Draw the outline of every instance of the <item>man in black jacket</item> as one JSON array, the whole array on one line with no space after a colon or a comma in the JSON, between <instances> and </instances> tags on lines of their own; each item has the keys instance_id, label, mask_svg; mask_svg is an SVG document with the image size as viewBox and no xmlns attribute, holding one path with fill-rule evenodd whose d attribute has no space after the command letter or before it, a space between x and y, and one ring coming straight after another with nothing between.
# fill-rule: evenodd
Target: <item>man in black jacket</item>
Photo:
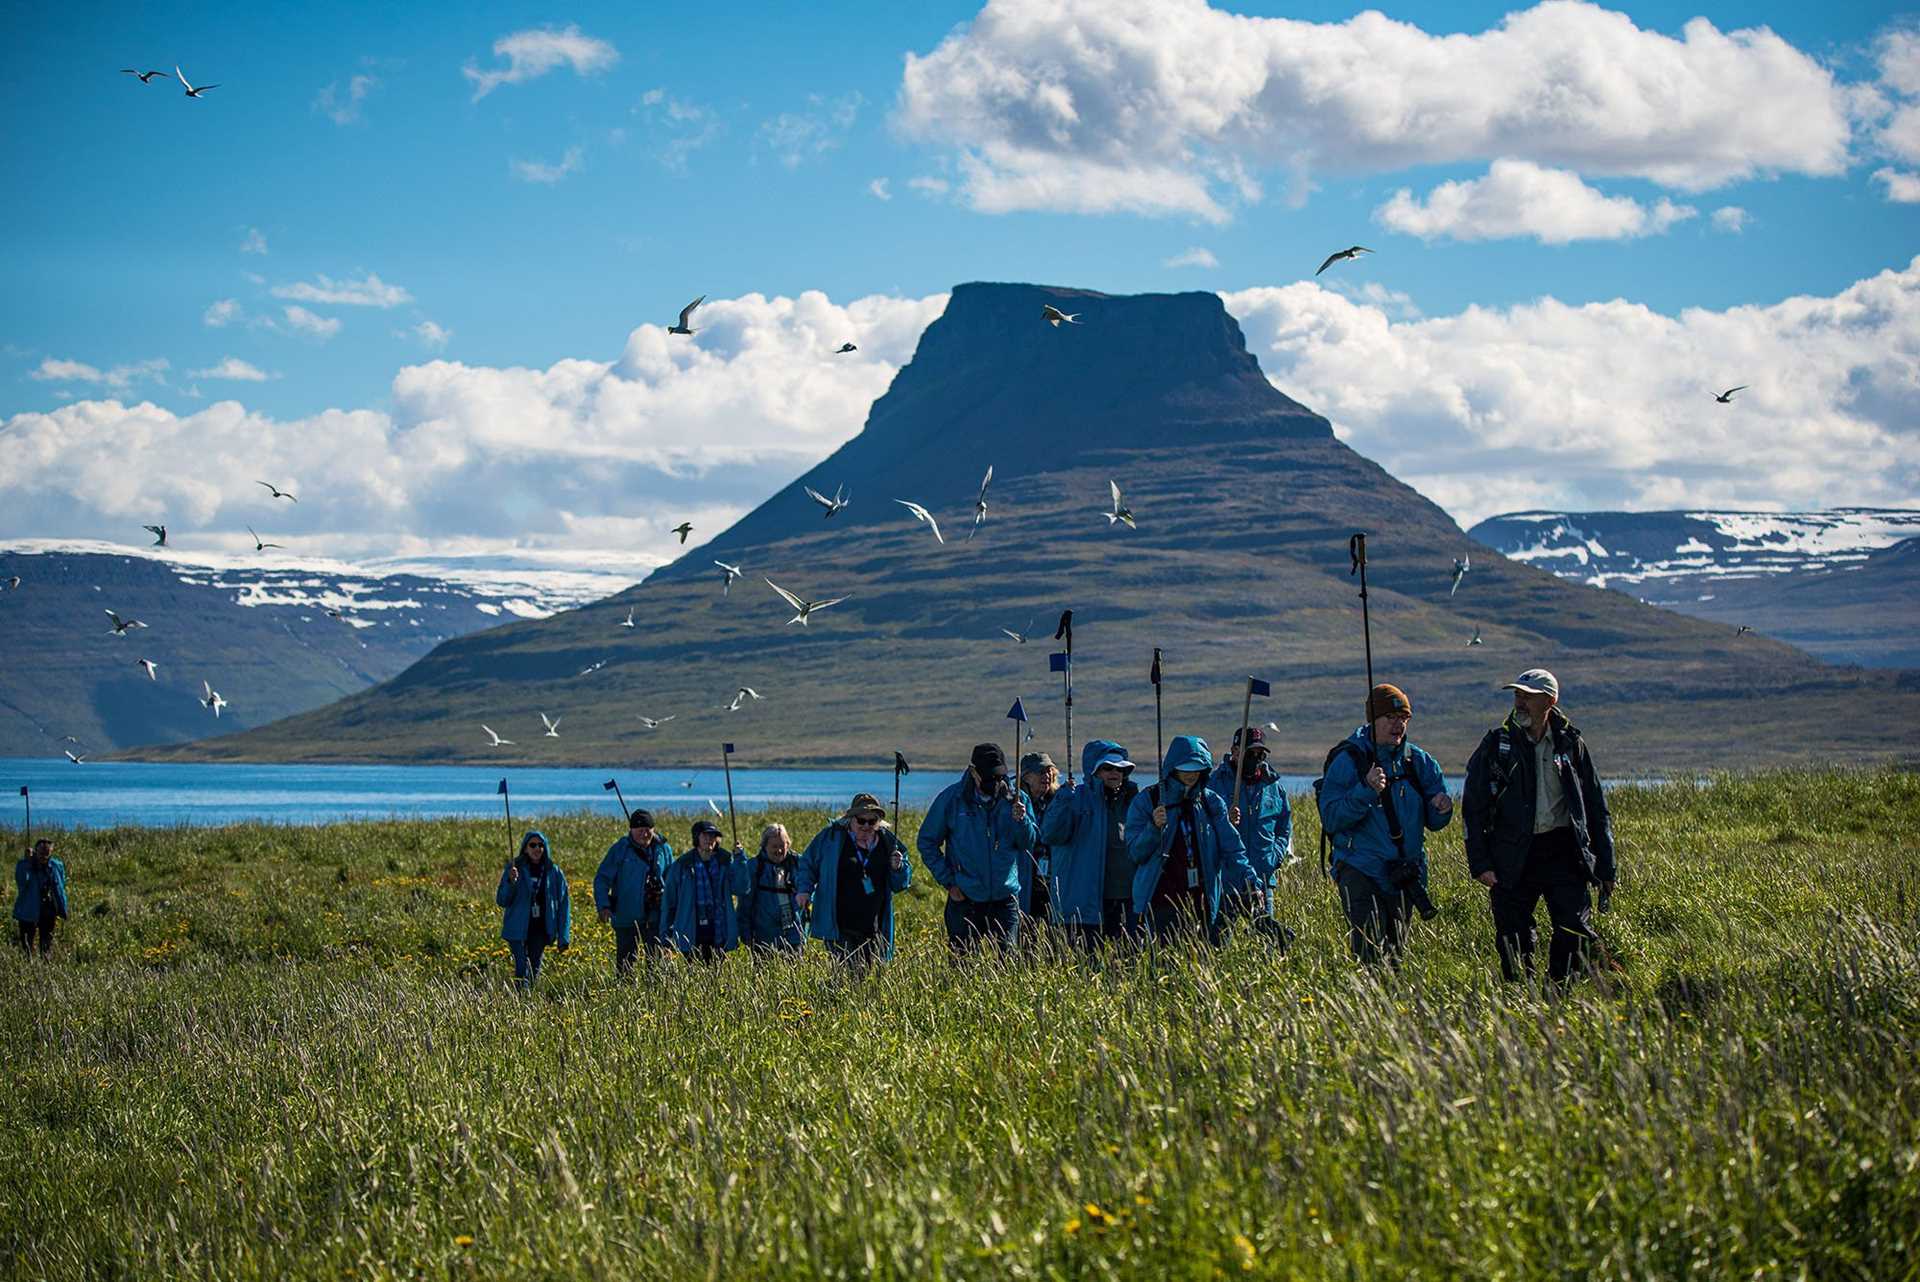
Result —
<instances>
[{"instance_id":1,"label":"man in black jacket","mask_svg":"<svg viewBox=\"0 0 1920 1282\"><path fill-rule=\"evenodd\" d=\"M1536 667L1500 688L1514 690L1514 709L1502 726L1488 732L1469 761L1462 805L1469 873L1488 887L1503 978L1513 981L1532 971L1536 905L1545 898L1552 927L1548 974L1552 980L1566 980L1592 937L1588 885L1599 884L1603 909L1610 899L1616 875L1612 830L1603 792L1581 734L1558 708L1559 685L1553 673Z\"/></svg>"}]
</instances>

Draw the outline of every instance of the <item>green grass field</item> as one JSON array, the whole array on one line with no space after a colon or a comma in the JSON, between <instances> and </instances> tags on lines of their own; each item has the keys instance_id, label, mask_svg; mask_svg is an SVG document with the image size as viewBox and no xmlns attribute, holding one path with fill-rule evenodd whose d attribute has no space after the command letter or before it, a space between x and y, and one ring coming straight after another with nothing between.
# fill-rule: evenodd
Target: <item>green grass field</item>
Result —
<instances>
[{"instance_id":1,"label":"green grass field","mask_svg":"<svg viewBox=\"0 0 1920 1282\"><path fill-rule=\"evenodd\" d=\"M1466 877L1457 824L1430 846L1442 918L1417 930L1410 964L1385 977L1351 967L1305 815L1280 907L1301 938L1284 960L1245 937L1209 959L1167 955L1091 969L1063 959L950 967L924 875L903 910L901 959L871 982L845 981L817 951L798 964L661 965L630 986L613 982L611 934L591 920L589 879L613 832L604 820L573 816L544 824L574 885L577 941L528 997L515 993L492 899L504 842L498 821L97 832L65 838L74 913L51 965L0 959L0 1275L21 1278L713 1277L1912 1278L1920 1265L1920 776L1884 772L1767 774L1615 793L1623 887L1602 931L1619 971L1564 998L1495 984L1486 901ZM803 842L825 816L784 814Z\"/></svg>"}]
</instances>

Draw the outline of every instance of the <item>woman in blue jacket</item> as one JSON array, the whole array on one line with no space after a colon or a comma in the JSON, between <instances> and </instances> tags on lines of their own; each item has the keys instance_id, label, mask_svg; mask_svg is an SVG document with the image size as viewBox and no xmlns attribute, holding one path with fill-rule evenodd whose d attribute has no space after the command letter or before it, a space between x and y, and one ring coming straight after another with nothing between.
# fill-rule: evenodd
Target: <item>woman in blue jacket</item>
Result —
<instances>
[{"instance_id":1,"label":"woman in blue jacket","mask_svg":"<svg viewBox=\"0 0 1920 1282\"><path fill-rule=\"evenodd\" d=\"M794 854L788 829L782 824L767 824L761 835L758 853L748 863L744 878L746 889L740 896L737 910L740 940L756 953L796 955L802 951L805 939L798 902L796 876L799 860Z\"/></svg>"},{"instance_id":2,"label":"woman in blue jacket","mask_svg":"<svg viewBox=\"0 0 1920 1282\"><path fill-rule=\"evenodd\" d=\"M1130 779L1135 766L1119 743L1098 738L1083 745L1083 781L1052 799L1040 824L1040 838L1050 849L1051 873L1049 888L1053 921L1062 927L1071 941L1090 953L1104 941L1115 944L1130 936L1135 918L1132 901L1133 864L1124 837L1126 815L1139 789Z\"/></svg>"},{"instance_id":3,"label":"woman in blue jacket","mask_svg":"<svg viewBox=\"0 0 1920 1282\"><path fill-rule=\"evenodd\" d=\"M57 920L68 916L64 862L52 856L52 841L44 836L35 842L29 854L17 861L15 870L16 898L13 911L20 947L31 956L37 938L39 955L50 956Z\"/></svg>"},{"instance_id":4,"label":"woman in blue jacket","mask_svg":"<svg viewBox=\"0 0 1920 1282\"><path fill-rule=\"evenodd\" d=\"M500 937L508 943L514 959L516 981L526 986L539 976L543 952L550 943L562 953L570 947L570 897L565 875L553 861L545 834L536 830L525 833L517 856L502 873L495 900L504 911Z\"/></svg>"},{"instance_id":5,"label":"woman in blue jacket","mask_svg":"<svg viewBox=\"0 0 1920 1282\"><path fill-rule=\"evenodd\" d=\"M1291 857L1292 825L1290 801L1278 775L1271 768L1262 728L1246 727L1247 747L1241 749L1241 730L1234 730L1233 750L1208 779L1211 789L1232 805L1238 788L1239 819L1237 825L1254 879L1248 886L1229 885L1224 924L1244 916L1256 929L1284 946L1292 935L1272 918L1275 873Z\"/></svg>"},{"instance_id":6,"label":"woman in blue jacket","mask_svg":"<svg viewBox=\"0 0 1920 1282\"><path fill-rule=\"evenodd\" d=\"M689 958L712 964L739 945L740 939L735 900L748 889L745 879L748 863L741 850L725 851L720 846L721 831L710 821L703 819L694 822L690 833L694 848L676 859L667 869L662 900L662 927L670 945Z\"/></svg>"},{"instance_id":7,"label":"woman in blue jacket","mask_svg":"<svg viewBox=\"0 0 1920 1282\"><path fill-rule=\"evenodd\" d=\"M911 868L898 837L883 821L885 810L873 794L855 794L845 814L812 838L796 869L797 905L810 914L810 934L825 943L829 953L858 973L893 956L894 934L893 896L911 885Z\"/></svg>"},{"instance_id":8,"label":"woman in blue jacket","mask_svg":"<svg viewBox=\"0 0 1920 1282\"><path fill-rule=\"evenodd\" d=\"M1133 798L1124 833L1135 865L1134 904L1155 941L1165 941L1177 931L1192 931L1211 945L1218 943L1221 902L1225 887L1249 883L1254 878L1240 837L1230 817L1228 803L1206 785L1214 764L1209 747L1199 736L1177 735L1169 744L1160 781Z\"/></svg>"}]
</instances>

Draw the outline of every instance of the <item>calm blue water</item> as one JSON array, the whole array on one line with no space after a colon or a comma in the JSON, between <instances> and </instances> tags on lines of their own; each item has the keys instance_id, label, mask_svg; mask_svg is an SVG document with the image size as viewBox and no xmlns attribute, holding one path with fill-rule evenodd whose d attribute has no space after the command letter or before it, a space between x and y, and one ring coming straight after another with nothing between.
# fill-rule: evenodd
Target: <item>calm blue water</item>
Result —
<instances>
[{"instance_id":1,"label":"calm blue water","mask_svg":"<svg viewBox=\"0 0 1920 1282\"><path fill-rule=\"evenodd\" d=\"M19 824L20 786L30 788L34 826L74 827L216 825L255 820L309 824L347 819L499 815L499 767L193 764L102 762L75 766L63 760L9 759L0 762L1 800L16 807L4 824ZM888 771L734 770L732 783L736 807L751 811L775 804L844 805L856 791L871 791L890 804L893 778ZM505 771L515 816L593 810L614 819L618 805L602 785L609 771L583 768L516 768ZM723 772L714 768L697 772L641 770L615 772L629 806L684 813L706 810L710 798L724 811L728 800ZM947 768L919 768L901 780L901 805L922 808L961 774L962 762ZM1282 776L1290 792L1310 786L1308 776Z\"/></svg>"}]
</instances>

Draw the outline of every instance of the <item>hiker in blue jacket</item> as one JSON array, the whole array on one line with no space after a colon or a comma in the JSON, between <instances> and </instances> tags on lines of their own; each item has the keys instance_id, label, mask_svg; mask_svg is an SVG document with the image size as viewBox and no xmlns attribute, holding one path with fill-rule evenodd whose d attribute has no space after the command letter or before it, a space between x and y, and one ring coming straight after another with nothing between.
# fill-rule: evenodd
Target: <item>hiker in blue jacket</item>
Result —
<instances>
[{"instance_id":1,"label":"hiker in blue jacket","mask_svg":"<svg viewBox=\"0 0 1920 1282\"><path fill-rule=\"evenodd\" d=\"M37 942L39 955L46 958L51 953L57 920L68 916L64 862L54 856L52 839L42 837L34 842L30 852L15 863L16 894L13 916L16 921L19 946L31 956Z\"/></svg>"},{"instance_id":2,"label":"hiker in blue jacket","mask_svg":"<svg viewBox=\"0 0 1920 1282\"><path fill-rule=\"evenodd\" d=\"M660 918L665 869L674 857L670 844L655 831L652 813L642 808L631 811L629 831L609 847L592 881L598 920L612 925L616 939L616 974L628 975L643 944L652 953L665 947Z\"/></svg>"},{"instance_id":3,"label":"hiker in blue jacket","mask_svg":"<svg viewBox=\"0 0 1920 1282\"><path fill-rule=\"evenodd\" d=\"M1427 872L1423 832L1443 829L1452 818L1452 802L1435 759L1406 739L1412 711L1409 698L1396 686L1383 683L1372 688L1367 703L1368 724L1359 728L1328 757L1317 804L1332 853L1330 876L1335 880L1349 922L1351 952L1360 962L1398 964L1415 904L1424 901ZM1403 833L1404 853L1394 843L1385 808L1390 798Z\"/></svg>"},{"instance_id":4,"label":"hiker in blue jacket","mask_svg":"<svg viewBox=\"0 0 1920 1282\"><path fill-rule=\"evenodd\" d=\"M797 955L803 949L805 937L797 897L797 873L799 862L792 849L791 837L784 824L767 824L761 835L758 852L749 860L744 880L747 889L738 897L737 916L741 941L757 954Z\"/></svg>"},{"instance_id":5,"label":"hiker in blue jacket","mask_svg":"<svg viewBox=\"0 0 1920 1282\"><path fill-rule=\"evenodd\" d=\"M944 789L933 802L918 833L916 848L933 879L947 890L945 921L949 946L958 957L989 941L1007 947L1018 943L1019 862L1032 847L1038 835L1023 799L1009 790L1006 756L997 744L983 743L973 748L968 769L960 780Z\"/></svg>"},{"instance_id":6,"label":"hiker in blue jacket","mask_svg":"<svg viewBox=\"0 0 1920 1282\"><path fill-rule=\"evenodd\" d=\"M1177 735L1170 742L1159 781L1134 797L1124 831L1135 869L1133 888L1135 910L1145 919L1149 937L1159 943L1187 931L1210 944L1218 944L1222 895L1229 885L1245 885L1253 875L1227 802L1206 785L1215 762L1205 741L1198 736Z\"/></svg>"},{"instance_id":7,"label":"hiker in blue jacket","mask_svg":"<svg viewBox=\"0 0 1920 1282\"><path fill-rule=\"evenodd\" d=\"M567 879L551 857L545 834L536 830L524 834L518 854L503 871L496 894L496 902L504 911L500 937L508 943L514 960L516 982L526 986L539 976L543 953L550 943L562 953L570 947L570 900Z\"/></svg>"},{"instance_id":8,"label":"hiker in blue jacket","mask_svg":"<svg viewBox=\"0 0 1920 1282\"><path fill-rule=\"evenodd\" d=\"M662 925L668 942L686 957L712 964L739 945L739 935L735 900L746 889L747 861L739 848L731 852L720 849L721 830L706 818L693 823L690 835L694 846L667 867L663 888Z\"/></svg>"},{"instance_id":9,"label":"hiker in blue jacket","mask_svg":"<svg viewBox=\"0 0 1920 1282\"><path fill-rule=\"evenodd\" d=\"M1020 937L1023 949L1030 951L1041 946L1051 919L1051 848L1044 838L1037 835L1032 847L1017 863L1019 882ZM1020 765L1021 788L1037 832L1044 828L1045 817L1054 801L1060 798L1058 769L1048 752L1030 751L1022 757Z\"/></svg>"},{"instance_id":10,"label":"hiker in blue jacket","mask_svg":"<svg viewBox=\"0 0 1920 1282\"><path fill-rule=\"evenodd\" d=\"M1236 774L1240 775L1238 786L1239 821L1236 826L1245 848L1253 879L1246 885L1229 886L1223 917L1226 924L1243 917L1268 936L1283 944L1291 935L1272 918L1274 881L1278 868L1290 860L1292 835L1291 805L1286 790L1269 763L1269 752L1261 727L1246 727L1246 748L1242 750L1240 729L1234 731L1232 752L1212 773L1208 787L1232 805L1236 795Z\"/></svg>"},{"instance_id":11,"label":"hiker in blue jacket","mask_svg":"<svg viewBox=\"0 0 1920 1282\"><path fill-rule=\"evenodd\" d=\"M894 942L893 896L911 885L911 868L898 837L884 822L885 809L872 793L855 794L845 814L813 837L800 860L795 879L797 905L809 914L811 935L824 942L830 954L858 973L892 957Z\"/></svg>"},{"instance_id":12,"label":"hiker in blue jacket","mask_svg":"<svg viewBox=\"0 0 1920 1282\"><path fill-rule=\"evenodd\" d=\"M1039 837L1049 846L1052 875L1049 880L1053 921L1064 929L1069 940L1091 954L1105 942L1115 945L1132 936L1135 920L1132 898L1134 867L1124 836L1126 817L1139 787L1130 780L1135 766L1119 743L1097 738L1083 745L1083 781L1052 799L1040 826Z\"/></svg>"}]
</instances>

